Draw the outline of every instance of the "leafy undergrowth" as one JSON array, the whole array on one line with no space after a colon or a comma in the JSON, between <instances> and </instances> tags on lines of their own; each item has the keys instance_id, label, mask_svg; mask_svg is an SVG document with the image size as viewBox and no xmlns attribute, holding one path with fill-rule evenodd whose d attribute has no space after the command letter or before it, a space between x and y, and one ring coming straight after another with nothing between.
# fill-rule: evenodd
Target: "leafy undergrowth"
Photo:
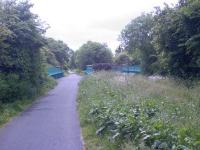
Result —
<instances>
[{"instance_id":1,"label":"leafy undergrowth","mask_svg":"<svg viewBox=\"0 0 200 150\"><path fill-rule=\"evenodd\" d=\"M80 85L78 101L79 101L79 108L81 124L85 143L88 150L108 150L121 149L128 150L139 149L186 150L192 149L196 150L200 148L200 86L198 85L190 89L170 79L154 80L150 80L145 77L137 75L136 76L105 72L100 72L85 78Z\"/></svg>"},{"instance_id":2,"label":"leafy undergrowth","mask_svg":"<svg viewBox=\"0 0 200 150\"><path fill-rule=\"evenodd\" d=\"M51 89L56 85L56 81L54 79L48 78L46 82L41 89L37 96L33 97L35 98L27 99L28 98L20 100L8 103L0 103L0 127L2 127L5 123L9 122L11 118L17 115L24 110L30 106L37 97L42 95L47 92L47 91Z\"/></svg>"}]
</instances>

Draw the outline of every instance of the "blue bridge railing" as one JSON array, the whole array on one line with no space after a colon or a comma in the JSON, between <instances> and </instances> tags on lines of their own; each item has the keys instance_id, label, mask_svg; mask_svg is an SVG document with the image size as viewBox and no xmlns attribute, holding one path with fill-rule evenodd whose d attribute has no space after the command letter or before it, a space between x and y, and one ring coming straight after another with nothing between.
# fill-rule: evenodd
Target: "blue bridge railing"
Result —
<instances>
[{"instance_id":1,"label":"blue bridge railing","mask_svg":"<svg viewBox=\"0 0 200 150\"><path fill-rule=\"evenodd\" d=\"M50 76L56 79L59 78L64 77L64 70L62 68L58 67L52 67L48 68L48 76Z\"/></svg>"},{"instance_id":2,"label":"blue bridge railing","mask_svg":"<svg viewBox=\"0 0 200 150\"><path fill-rule=\"evenodd\" d=\"M125 73L141 73L142 71L141 67L138 65L127 65L117 66L113 65L111 70L114 71ZM94 70L92 66L93 65L87 65L85 70L83 71L87 74L90 74L94 72Z\"/></svg>"}]
</instances>

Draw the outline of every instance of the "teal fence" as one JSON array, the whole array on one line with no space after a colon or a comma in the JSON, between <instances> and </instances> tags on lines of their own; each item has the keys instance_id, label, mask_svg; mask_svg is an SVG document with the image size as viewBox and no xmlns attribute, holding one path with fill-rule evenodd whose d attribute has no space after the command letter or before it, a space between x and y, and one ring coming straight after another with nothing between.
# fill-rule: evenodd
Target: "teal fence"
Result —
<instances>
[{"instance_id":1,"label":"teal fence","mask_svg":"<svg viewBox=\"0 0 200 150\"><path fill-rule=\"evenodd\" d=\"M94 72L94 70L92 66L93 65L87 65L85 70L84 71L85 74L90 74Z\"/></svg>"},{"instance_id":2,"label":"teal fence","mask_svg":"<svg viewBox=\"0 0 200 150\"><path fill-rule=\"evenodd\" d=\"M121 72L130 73L140 73L142 71L140 66L136 65L132 66L122 66Z\"/></svg>"},{"instance_id":3,"label":"teal fence","mask_svg":"<svg viewBox=\"0 0 200 150\"><path fill-rule=\"evenodd\" d=\"M125 73L141 73L142 71L141 67L138 65L131 65L133 66L125 65L119 66L113 65L112 68L113 72L114 71ZM94 70L92 66L93 65L89 65L85 67L87 68L84 70L85 74L90 74L94 72Z\"/></svg>"},{"instance_id":4,"label":"teal fence","mask_svg":"<svg viewBox=\"0 0 200 150\"><path fill-rule=\"evenodd\" d=\"M62 68L58 67L51 67L49 68L48 69L48 75L56 79L59 78L64 77L64 70Z\"/></svg>"}]
</instances>

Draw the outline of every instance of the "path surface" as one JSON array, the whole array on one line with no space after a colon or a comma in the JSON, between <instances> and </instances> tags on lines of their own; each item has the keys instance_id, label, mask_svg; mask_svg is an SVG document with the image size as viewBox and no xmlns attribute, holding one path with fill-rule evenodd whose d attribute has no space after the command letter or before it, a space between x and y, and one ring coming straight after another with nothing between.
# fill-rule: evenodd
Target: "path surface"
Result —
<instances>
[{"instance_id":1,"label":"path surface","mask_svg":"<svg viewBox=\"0 0 200 150\"><path fill-rule=\"evenodd\" d=\"M39 100L29 109L23 113L18 117L14 119L7 125L4 128L0 129L0 150L82 150L82 143L80 133L80 129L78 115L76 111L76 97L78 89L78 82L80 81L81 77L75 74L58 80L58 85L55 89L50 91L47 95L43 97Z\"/></svg>"}]
</instances>

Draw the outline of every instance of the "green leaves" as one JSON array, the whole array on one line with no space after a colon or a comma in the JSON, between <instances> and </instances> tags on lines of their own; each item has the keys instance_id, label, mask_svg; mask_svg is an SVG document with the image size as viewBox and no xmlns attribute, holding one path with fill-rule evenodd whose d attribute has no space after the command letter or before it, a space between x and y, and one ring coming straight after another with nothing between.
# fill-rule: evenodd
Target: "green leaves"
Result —
<instances>
[{"instance_id":1,"label":"green leaves","mask_svg":"<svg viewBox=\"0 0 200 150\"><path fill-rule=\"evenodd\" d=\"M145 73L153 73L151 69L151 64L152 64L156 61L150 57L152 56L150 55L155 55L156 53L152 44L152 37L153 19L153 15L151 14L142 14L142 15L133 20L126 26L124 30L122 30L120 37L120 39L124 48L125 51L126 49L129 53L133 55L133 58L135 58L135 61L141 61L142 66Z\"/></svg>"},{"instance_id":2,"label":"green leaves","mask_svg":"<svg viewBox=\"0 0 200 150\"><path fill-rule=\"evenodd\" d=\"M99 126L99 128L96 132L97 135L108 134L110 140L128 140L133 139L137 141L141 140L141 137L145 143L152 136L147 134L145 130L141 129L145 128L144 123L152 117L153 117L157 110L152 108L155 107L147 103L144 107L146 108L144 108L139 105L129 106L130 105L127 106L121 103L119 104L115 101L110 101L108 102L104 102L104 103L97 106L97 105L90 110L89 115L88 117L93 119L92 120Z\"/></svg>"},{"instance_id":3,"label":"green leaves","mask_svg":"<svg viewBox=\"0 0 200 150\"><path fill-rule=\"evenodd\" d=\"M119 54L115 59L115 63L121 65L125 64L129 64L131 62L130 58L127 54L123 53Z\"/></svg>"},{"instance_id":4,"label":"green leaves","mask_svg":"<svg viewBox=\"0 0 200 150\"><path fill-rule=\"evenodd\" d=\"M85 65L91 65L97 63L111 63L112 61L112 53L110 49L108 48L106 44L97 43L97 42L88 41L87 43L82 45L78 51L76 53L76 61L79 68L83 69L87 66Z\"/></svg>"},{"instance_id":5,"label":"green leaves","mask_svg":"<svg viewBox=\"0 0 200 150\"><path fill-rule=\"evenodd\" d=\"M145 149L175 150L200 149L199 141L200 137L199 130L199 117L198 113L199 107L195 105L199 102L195 100L200 96L190 95L194 92L193 89L189 90L182 86L174 85L176 83L169 83L169 80L151 81L144 77L132 76L126 76L128 83L117 80L121 77L125 77L116 73L99 72L91 76L89 76L81 83L79 100L80 104L80 107L84 113L80 113L81 117L85 121L84 128L88 124L96 129L94 133L100 139L106 139L117 146L119 149L126 143L131 142L140 149ZM199 93L199 87L197 87L196 92ZM145 148L141 148L140 146L145 146Z\"/></svg>"},{"instance_id":6,"label":"green leaves","mask_svg":"<svg viewBox=\"0 0 200 150\"><path fill-rule=\"evenodd\" d=\"M186 79L191 78L198 78L200 75L200 68L199 64L200 60L199 48L200 42L199 43L200 25L200 2L197 0L188 0L184 1L179 1L176 6L170 6L166 4L164 8L162 9L158 7L153 13L143 14L130 22L121 33L120 40L124 50L130 53L139 60L141 60L142 68L143 66L144 73L151 74L158 74L171 76L171 75L182 78ZM139 51L139 56L137 51Z\"/></svg>"},{"instance_id":7,"label":"green leaves","mask_svg":"<svg viewBox=\"0 0 200 150\"><path fill-rule=\"evenodd\" d=\"M66 70L68 69L70 64L69 64L74 54L72 50L68 47L68 45L64 43L65 42L58 40L60 41L57 41L51 38L47 38L47 44L46 46L47 50L45 52L46 58L46 62L51 65L55 66L59 66Z\"/></svg>"},{"instance_id":8,"label":"green leaves","mask_svg":"<svg viewBox=\"0 0 200 150\"><path fill-rule=\"evenodd\" d=\"M13 101L20 99L24 97L34 97L39 92L41 87L45 80L46 75L42 60L41 49L44 45L44 39L43 35L45 28L40 22L37 16L30 11L30 8L33 6L27 1L23 1L10 0L6 1L0 1L0 80L4 83L0 87L1 90L0 95L0 101L6 102Z\"/></svg>"}]
</instances>

